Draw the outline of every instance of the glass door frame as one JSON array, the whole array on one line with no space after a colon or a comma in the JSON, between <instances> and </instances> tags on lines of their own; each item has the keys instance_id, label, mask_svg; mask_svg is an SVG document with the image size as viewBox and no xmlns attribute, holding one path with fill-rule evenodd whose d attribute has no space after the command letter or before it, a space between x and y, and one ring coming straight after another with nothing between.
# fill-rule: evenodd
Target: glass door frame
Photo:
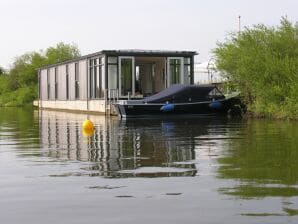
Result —
<instances>
[{"instance_id":1,"label":"glass door frame","mask_svg":"<svg viewBox=\"0 0 298 224\"><path fill-rule=\"evenodd\" d=\"M119 96L122 97L128 97L128 95L122 95L122 86L121 77L122 73L121 68L121 60L124 59L131 59L132 61L132 91L131 96L134 96L135 94L135 57L131 56L119 56L118 59L118 65L119 81L118 79L119 83Z\"/></svg>"},{"instance_id":2,"label":"glass door frame","mask_svg":"<svg viewBox=\"0 0 298 224\"><path fill-rule=\"evenodd\" d=\"M167 65L167 74L166 83L167 89L171 84L171 73L170 64L170 60L174 59L176 60L180 60L180 80L179 84L183 84L184 82L184 57L167 57L167 61L166 59Z\"/></svg>"}]
</instances>

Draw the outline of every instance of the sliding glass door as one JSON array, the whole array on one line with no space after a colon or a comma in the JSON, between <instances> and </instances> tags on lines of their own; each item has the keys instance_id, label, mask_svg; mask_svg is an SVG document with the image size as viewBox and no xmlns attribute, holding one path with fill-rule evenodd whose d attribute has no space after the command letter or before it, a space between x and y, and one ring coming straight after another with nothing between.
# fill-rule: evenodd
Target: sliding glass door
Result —
<instances>
[{"instance_id":1,"label":"sliding glass door","mask_svg":"<svg viewBox=\"0 0 298 224\"><path fill-rule=\"evenodd\" d=\"M183 58L179 57L169 57L167 60L167 85L168 87L174 84L182 84L184 83L183 68Z\"/></svg>"},{"instance_id":2,"label":"sliding glass door","mask_svg":"<svg viewBox=\"0 0 298 224\"><path fill-rule=\"evenodd\" d=\"M135 75L134 77L135 71L135 64L134 57L119 57L119 92L121 97L129 96L133 96L135 91Z\"/></svg>"},{"instance_id":3,"label":"sliding glass door","mask_svg":"<svg viewBox=\"0 0 298 224\"><path fill-rule=\"evenodd\" d=\"M102 68L103 66L102 58L94 58L89 60L89 96L91 99L95 99L102 98L104 95L104 87L105 89L104 82L104 76Z\"/></svg>"}]
</instances>

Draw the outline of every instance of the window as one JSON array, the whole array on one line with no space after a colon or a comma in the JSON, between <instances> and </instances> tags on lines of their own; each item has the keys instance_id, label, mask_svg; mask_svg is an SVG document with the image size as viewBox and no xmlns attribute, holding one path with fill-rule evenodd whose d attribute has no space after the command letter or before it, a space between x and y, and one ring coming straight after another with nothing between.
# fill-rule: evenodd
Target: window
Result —
<instances>
[{"instance_id":1,"label":"window","mask_svg":"<svg viewBox=\"0 0 298 224\"><path fill-rule=\"evenodd\" d=\"M102 68L102 60L100 60L100 58L89 59L89 95L91 99L99 98L103 97L103 90L102 85L103 81Z\"/></svg>"},{"instance_id":2,"label":"window","mask_svg":"<svg viewBox=\"0 0 298 224\"><path fill-rule=\"evenodd\" d=\"M99 68L99 74L101 74L101 89L100 87L101 92L100 93L101 97L104 97L105 93L106 86L106 82L105 67L105 59L103 56L100 61L100 65L101 64Z\"/></svg>"},{"instance_id":3,"label":"window","mask_svg":"<svg viewBox=\"0 0 298 224\"><path fill-rule=\"evenodd\" d=\"M141 82L141 78L140 71L141 67L140 65L136 65L135 70L135 95L141 95L142 93Z\"/></svg>"},{"instance_id":4,"label":"window","mask_svg":"<svg viewBox=\"0 0 298 224\"><path fill-rule=\"evenodd\" d=\"M133 93L132 77L133 71L133 59L129 58L123 58L120 60L121 78L121 96L125 96Z\"/></svg>"},{"instance_id":5,"label":"window","mask_svg":"<svg viewBox=\"0 0 298 224\"><path fill-rule=\"evenodd\" d=\"M80 85L79 80L79 64L77 63L75 63L75 99L79 99L80 95L78 94L80 94L79 89L79 83Z\"/></svg>"},{"instance_id":6,"label":"window","mask_svg":"<svg viewBox=\"0 0 298 224\"><path fill-rule=\"evenodd\" d=\"M108 88L111 89L117 89L118 85L118 58L116 57L108 57Z\"/></svg>"},{"instance_id":7,"label":"window","mask_svg":"<svg viewBox=\"0 0 298 224\"><path fill-rule=\"evenodd\" d=\"M92 97L92 84L93 80L92 82L93 74L93 60L89 60L89 88L88 86L89 90L89 95L91 99Z\"/></svg>"},{"instance_id":8,"label":"window","mask_svg":"<svg viewBox=\"0 0 298 224\"><path fill-rule=\"evenodd\" d=\"M180 59L170 59L170 84L177 84L181 83L180 80L180 74L181 64Z\"/></svg>"},{"instance_id":9,"label":"window","mask_svg":"<svg viewBox=\"0 0 298 224\"><path fill-rule=\"evenodd\" d=\"M108 63L111 64L117 64L117 57L108 57Z\"/></svg>"},{"instance_id":10,"label":"window","mask_svg":"<svg viewBox=\"0 0 298 224\"><path fill-rule=\"evenodd\" d=\"M57 68L56 66L54 71L55 73L54 87L55 89L55 97L54 95L55 101L58 97L58 79L57 74L58 76L57 72Z\"/></svg>"},{"instance_id":11,"label":"window","mask_svg":"<svg viewBox=\"0 0 298 224\"><path fill-rule=\"evenodd\" d=\"M69 66L67 63L66 68L66 98L68 101L69 97Z\"/></svg>"},{"instance_id":12,"label":"window","mask_svg":"<svg viewBox=\"0 0 298 224\"><path fill-rule=\"evenodd\" d=\"M191 80L191 61L189 57L185 58L184 59L184 80L183 80L184 82L182 83L186 84L190 84Z\"/></svg>"}]
</instances>

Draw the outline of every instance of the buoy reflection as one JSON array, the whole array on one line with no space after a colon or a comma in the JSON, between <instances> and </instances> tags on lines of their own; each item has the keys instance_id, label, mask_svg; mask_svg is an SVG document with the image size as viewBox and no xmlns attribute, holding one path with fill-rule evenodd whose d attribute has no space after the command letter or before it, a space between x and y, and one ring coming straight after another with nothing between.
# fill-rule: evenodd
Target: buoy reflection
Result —
<instances>
[{"instance_id":1,"label":"buoy reflection","mask_svg":"<svg viewBox=\"0 0 298 224\"><path fill-rule=\"evenodd\" d=\"M93 136L94 132L94 129L83 129L82 132L84 137L89 137Z\"/></svg>"}]
</instances>

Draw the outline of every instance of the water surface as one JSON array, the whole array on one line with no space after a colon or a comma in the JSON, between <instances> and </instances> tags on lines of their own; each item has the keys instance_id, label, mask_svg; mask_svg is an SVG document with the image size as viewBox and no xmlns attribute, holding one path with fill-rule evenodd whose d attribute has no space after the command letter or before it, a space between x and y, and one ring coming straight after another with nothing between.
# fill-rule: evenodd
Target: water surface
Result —
<instances>
[{"instance_id":1,"label":"water surface","mask_svg":"<svg viewBox=\"0 0 298 224\"><path fill-rule=\"evenodd\" d=\"M298 122L258 120L248 120L220 118L138 119L122 121L115 117L109 118L91 115L88 117L95 123L95 134L88 138L82 134L81 124L88 116L83 114L10 108L0 110L0 211L1 223L142 223L298 223Z\"/></svg>"}]
</instances>

